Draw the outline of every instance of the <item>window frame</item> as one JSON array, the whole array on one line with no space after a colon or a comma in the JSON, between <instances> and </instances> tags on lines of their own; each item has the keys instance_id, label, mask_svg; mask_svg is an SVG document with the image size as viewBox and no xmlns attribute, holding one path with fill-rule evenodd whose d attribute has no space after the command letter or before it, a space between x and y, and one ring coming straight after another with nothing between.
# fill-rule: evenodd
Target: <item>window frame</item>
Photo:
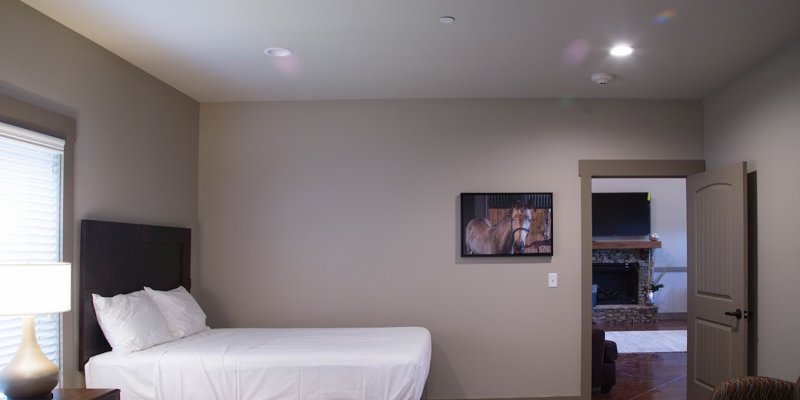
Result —
<instances>
[{"instance_id":1,"label":"window frame","mask_svg":"<svg viewBox=\"0 0 800 400\"><path fill-rule=\"evenodd\" d=\"M62 378L59 384L65 387L84 387L83 375L79 373L77 353L78 319L77 307L79 303L76 296L79 277L76 242L75 238L79 237L77 232L74 214L75 160L74 156L77 137L77 110L54 102L18 88L0 87L0 121L18 127L65 140L63 156L62 215L62 260L73 264L72 273L72 310L62 314L61 341L61 361L63 365L61 369Z\"/></svg>"},{"instance_id":2,"label":"window frame","mask_svg":"<svg viewBox=\"0 0 800 400\"><path fill-rule=\"evenodd\" d=\"M57 231L57 241L51 244L56 252L53 259L36 259L4 260L4 262L63 262L64 247L64 215L63 211L64 181L64 156L65 140L2 122L0 122L0 142L9 143L11 160L18 158L23 164L15 173L14 169L10 170L11 176L18 175L19 171L31 172L35 170L41 172L40 167L30 167L39 163L35 159L44 154L58 155L58 176L50 175L58 181L49 180L56 185L49 193L57 197L57 220L51 221L56 224L48 226ZM35 315L36 330L40 345L45 354L53 354L51 338L57 338L57 346L55 353L55 360L60 370L64 363L63 356L63 315L59 314ZM9 317L10 325L4 324L5 329L9 329L18 324L20 329L17 334L10 336L19 338L21 334L21 321L18 316L13 323L14 317ZM30 160L27 156L12 155L18 151L31 151L30 156L35 158ZM28 183L19 181L26 193L33 188ZM11 357L16 350L4 354L4 358ZM36 192L41 195L46 192Z\"/></svg>"}]
</instances>

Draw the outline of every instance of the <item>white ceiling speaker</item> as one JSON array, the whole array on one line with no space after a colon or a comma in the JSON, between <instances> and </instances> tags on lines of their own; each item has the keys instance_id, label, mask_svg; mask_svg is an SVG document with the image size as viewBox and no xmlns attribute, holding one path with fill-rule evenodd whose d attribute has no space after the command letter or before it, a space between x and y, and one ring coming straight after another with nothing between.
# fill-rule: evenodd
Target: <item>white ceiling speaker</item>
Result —
<instances>
[{"instance_id":1,"label":"white ceiling speaker","mask_svg":"<svg viewBox=\"0 0 800 400\"><path fill-rule=\"evenodd\" d=\"M294 54L294 52L292 49L279 47L269 47L271 48L266 48L264 51L265 54L276 57L285 57L290 56Z\"/></svg>"},{"instance_id":2,"label":"white ceiling speaker","mask_svg":"<svg viewBox=\"0 0 800 400\"><path fill-rule=\"evenodd\" d=\"M614 74L606 73L596 73L591 76L592 83L593 82L600 85L605 85L617 78Z\"/></svg>"}]
</instances>

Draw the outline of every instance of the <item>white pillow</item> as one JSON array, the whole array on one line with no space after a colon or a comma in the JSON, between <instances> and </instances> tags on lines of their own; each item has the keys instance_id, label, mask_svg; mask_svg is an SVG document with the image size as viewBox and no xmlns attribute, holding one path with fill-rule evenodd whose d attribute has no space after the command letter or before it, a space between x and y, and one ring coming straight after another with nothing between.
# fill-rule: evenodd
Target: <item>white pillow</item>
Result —
<instances>
[{"instance_id":1,"label":"white pillow","mask_svg":"<svg viewBox=\"0 0 800 400\"><path fill-rule=\"evenodd\" d=\"M106 298L96 294L92 295L95 310L99 324L113 351L125 354L149 348L156 345L178 339L167 329L167 322L155 303L142 289L141 290L133 293Z\"/></svg>"},{"instance_id":2,"label":"white pillow","mask_svg":"<svg viewBox=\"0 0 800 400\"><path fill-rule=\"evenodd\" d=\"M191 335L210 328L206 325L206 315L191 294L184 287L180 286L175 289L168 291L160 291L154 290L148 287L144 288L145 292L152 298L165 318L170 331L175 337L180 338Z\"/></svg>"}]
</instances>

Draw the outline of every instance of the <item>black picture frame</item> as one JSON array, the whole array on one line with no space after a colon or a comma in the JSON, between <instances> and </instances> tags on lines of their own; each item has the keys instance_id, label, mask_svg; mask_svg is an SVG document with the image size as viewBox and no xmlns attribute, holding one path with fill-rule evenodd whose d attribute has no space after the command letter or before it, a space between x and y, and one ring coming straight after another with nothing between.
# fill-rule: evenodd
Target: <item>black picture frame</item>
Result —
<instances>
[{"instance_id":1,"label":"black picture frame","mask_svg":"<svg viewBox=\"0 0 800 400\"><path fill-rule=\"evenodd\" d=\"M515 193L460 193L460 209L461 257L532 257L553 255L553 192L519 192Z\"/></svg>"}]
</instances>

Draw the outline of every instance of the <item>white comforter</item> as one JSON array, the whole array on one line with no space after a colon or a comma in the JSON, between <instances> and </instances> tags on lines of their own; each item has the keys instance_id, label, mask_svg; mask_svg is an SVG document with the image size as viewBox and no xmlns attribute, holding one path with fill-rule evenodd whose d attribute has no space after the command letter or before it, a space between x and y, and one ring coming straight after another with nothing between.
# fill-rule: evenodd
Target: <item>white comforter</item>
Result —
<instances>
[{"instance_id":1,"label":"white comforter","mask_svg":"<svg viewBox=\"0 0 800 400\"><path fill-rule=\"evenodd\" d=\"M120 388L123 400L264 400L268 399L295 400L420 400L428 372L431 353L430 333L424 328L406 327L399 328L285 329L214 329L128 355L107 353L92 357L86 365L86 382L88 388Z\"/></svg>"}]
</instances>

